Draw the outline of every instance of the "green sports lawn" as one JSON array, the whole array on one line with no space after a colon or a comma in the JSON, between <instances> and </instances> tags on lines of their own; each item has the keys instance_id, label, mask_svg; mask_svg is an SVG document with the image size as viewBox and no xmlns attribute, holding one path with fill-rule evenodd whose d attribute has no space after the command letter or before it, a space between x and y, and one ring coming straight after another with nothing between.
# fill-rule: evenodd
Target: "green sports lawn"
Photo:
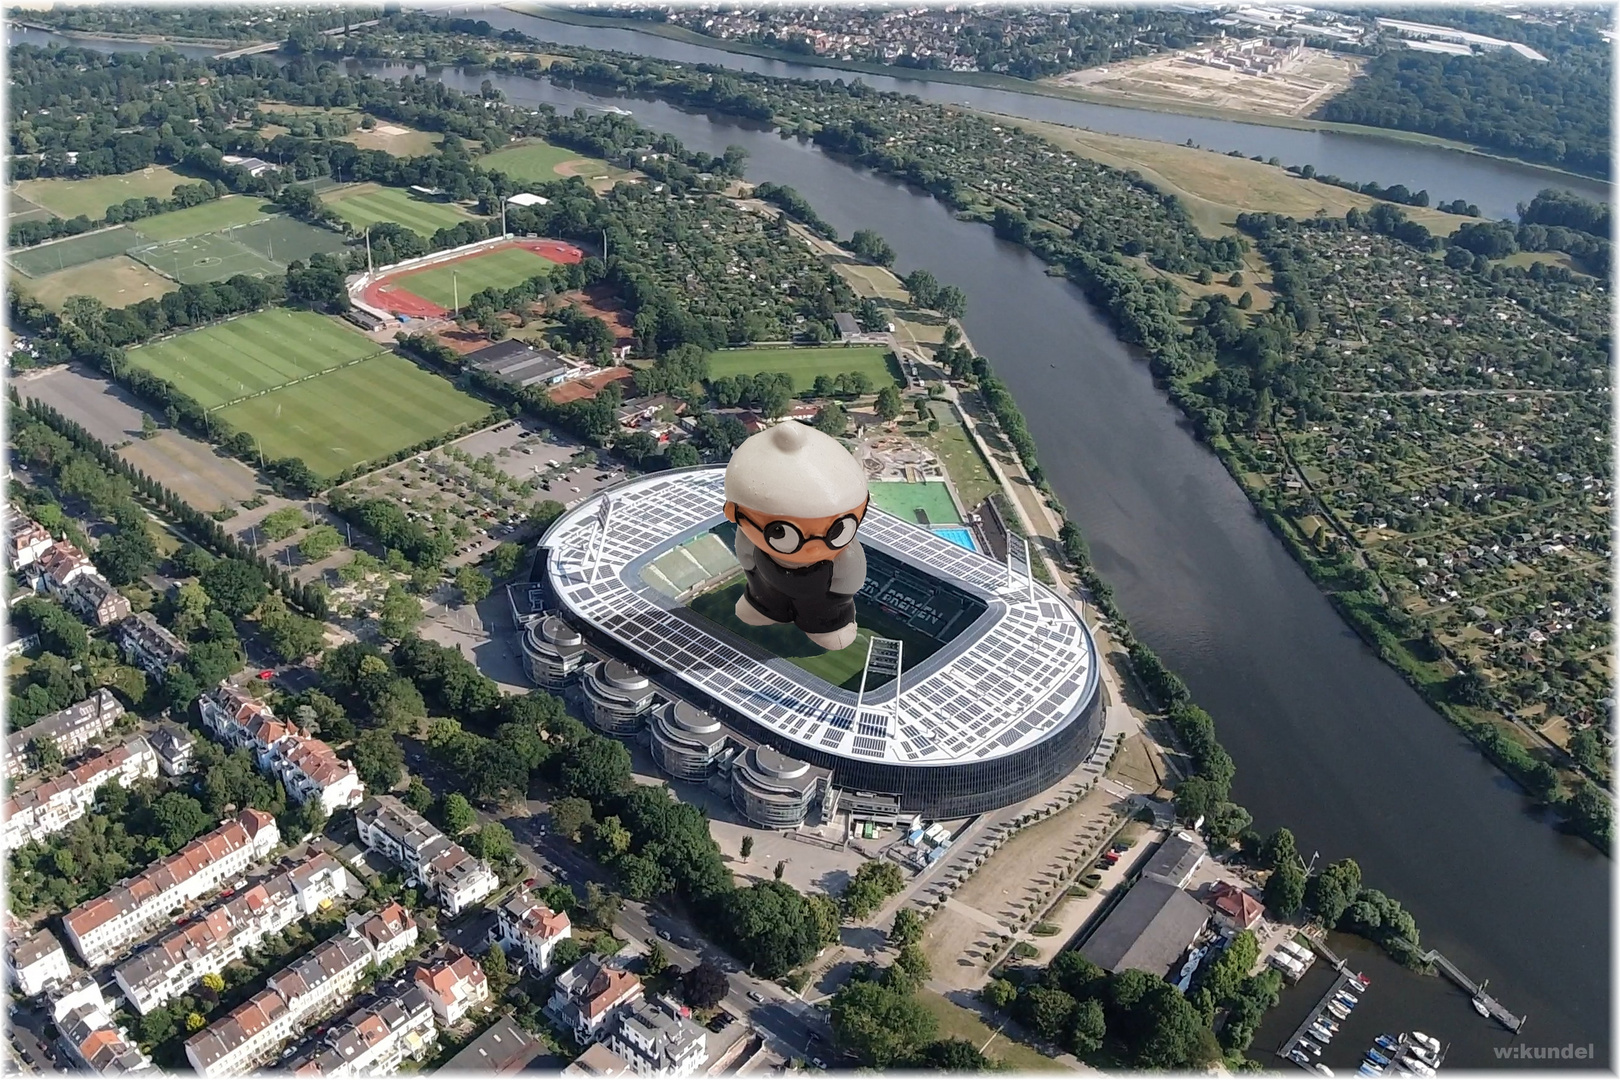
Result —
<instances>
[{"instance_id":1,"label":"green sports lawn","mask_svg":"<svg viewBox=\"0 0 1620 1080\"><path fill-rule=\"evenodd\" d=\"M82 214L93 220L102 219L108 206L134 198L156 197L167 200L179 184L188 182L188 178L164 166L152 166L137 172L109 175L80 180L52 178L19 181L13 186L16 192L31 202L63 218L71 218Z\"/></svg>"},{"instance_id":2,"label":"green sports lawn","mask_svg":"<svg viewBox=\"0 0 1620 1080\"><path fill-rule=\"evenodd\" d=\"M229 406L217 414L232 426L256 435L266 457L299 457L318 475L329 478L355 465L379 459L487 415L492 408L395 354L386 353Z\"/></svg>"},{"instance_id":3,"label":"green sports lawn","mask_svg":"<svg viewBox=\"0 0 1620 1080\"><path fill-rule=\"evenodd\" d=\"M325 201L337 214L352 225L361 229L382 221L395 222L428 238L442 228L453 227L469 219L469 215L453 204L416 197L404 189L367 186L351 192L341 191Z\"/></svg>"},{"instance_id":4,"label":"green sports lawn","mask_svg":"<svg viewBox=\"0 0 1620 1080\"><path fill-rule=\"evenodd\" d=\"M485 288L509 289L532 277L547 273L558 264L524 248L509 247L449 264L429 268L394 279L397 285L413 294L447 309L452 309L457 298L464 304L474 294Z\"/></svg>"},{"instance_id":5,"label":"green sports lawn","mask_svg":"<svg viewBox=\"0 0 1620 1080\"><path fill-rule=\"evenodd\" d=\"M98 260L121 254L140 242L140 237L127 228L120 226L12 251L9 257L10 266L26 276L38 277L94 262Z\"/></svg>"},{"instance_id":6,"label":"green sports lawn","mask_svg":"<svg viewBox=\"0 0 1620 1080\"><path fill-rule=\"evenodd\" d=\"M189 208L158 215L131 223L134 230L151 241L168 241L191 237L255 221L275 212L275 205L256 197L228 196Z\"/></svg>"},{"instance_id":7,"label":"green sports lawn","mask_svg":"<svg viewBox=\"0 0 1620 1080\"><path fill-rule=\"evenodd\" d=\"M694 611L722 627L836 686L858 691L870 639L873 635L897 639L904 643L903 667L908 669L919 664L938 649L941 643L893 620L874 606L858 598L855 603L859 634L851 646L838 652L825 652L809 641L801 631L791 625L750 626L735 618L734 606L746 586L740 574L735 581L693 598L688 604Z\"/></svg>"},{"instance_id":8,"label":"green sports lawn","mask_svg":"<svg viewBox=\"0 0 1620 1080\"><path fill-rule=\"evenodd\" d=\"M720 350L709 357L710 378L717 378L734 375L784 372L792 376L795 394L811 389L817 376L824 374L835 377L841 373L861 371L868 375L875 391L889 385L900 385L885 346L817 346Z\"/></svg>"},{"instance_id":9,"label":"green sports lawn","mask_svg":"<svg viewBox=\"0 0 1620 1080\"><path fill-rule=\"evenodd\" d=\"M947 525L960 524L961 520L946 484L941 481L913 482L874 482L869 485L872 503L879 508L910 523L919 523L917 511L921 510L931 525Z\"/></svg>"},{"instance_id":10,"label":"green sports lawn","mask_svg":"<svg viewBox=\"0 0 1620 1080\"><path fill-rule=\"evenodd\" d=\"M381 347L333 318L303 311L275 308L186 333L164 341L129 350L129 361L167 380L209 409L381 352Z\"/></svg>"},{"instance_id":11,"label":"green sports lawn","mask_svg":"<svg viewBox=\"0 0 1620 1080\"><path fill-rule=\"evenodd\" d=\"M556 180L560 174L555 170L565 162L584 160L601 161L576 151L543 142L537 142L521 146L504 149L478 159L477 163L481 168L500 171L515 179L537 181ZM608 167L606 162L600 162L605 171Z\"/></svg>"}]
</instances>

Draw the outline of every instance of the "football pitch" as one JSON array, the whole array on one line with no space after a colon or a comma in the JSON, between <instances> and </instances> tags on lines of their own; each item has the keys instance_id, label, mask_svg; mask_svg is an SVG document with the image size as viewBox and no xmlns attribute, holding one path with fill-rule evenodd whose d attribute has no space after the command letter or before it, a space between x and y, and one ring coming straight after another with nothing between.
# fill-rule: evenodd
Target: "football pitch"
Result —
<instances>
[{"instance_id":1,"label":"football pitch","mask_svg":"<svg viewBox=\"0 0 1620 1080\"><path fill-rule=\"evenodd\" d=\"M275 308L183 334L167 340L129 350L128 359L137 366L167 380L207 409L211 409L380 352L382 347L331 318L304 311Z\"/></svg>"},{"instance_id":2,"label":"football pitch","mask_svg":"<svg viewBox=\"0 0 1620 1080\"><path fill-rule=\"evenodd\" d=\"M428 238L442 228L453 227L469 219L469 215L453 204L417 197L404 189L382 187L368 184L334 193L326 202L338 215L355 227L361 229L382 221L395 222Z\"/></svg>"},{"instance_id":3,"label":"football pitch","mask_svg":"<svg viewBox=\"0 0 1620 1080\"><path fill-rule=\"evenodd\" d=\"M9 257L10 265L19 272L30 277L38 277L79 266L123 253L133 245L140 243L140 238L128 228L122 227L85 234L37 246L14 250Z\"/></svg>"},{"instance_id":4,"label":"football pitch","mask_svg":"<svg viewBox=\"0 0 1620 1080\"><path fill-rule=\"evenodd\" d=\"M429 268L394 279L393 283L411 293L452 311L458 298L463 305L476 293L486 288L509 289L532 277L548 273L558 264L522 247L507 247L470 258Z\"/></svg>"},{"instance_id":5,"label":"football pitch","mask_svg":"<svg viewBox=\"0 0 1620 1080\"><path fill-rule=\"evenodd\" d=\"M20 181L14 185L14 190L32 203L42 207L63 218L71 218L82 214L93 220L102 219L108 206L134 198L156 197L167 200L179 184L188 182L188 178L164 166L150 166L140 171L81 179L46 178Z\"/></svg>"},{"instance_id":6,"label":"football pitch","mask_svg":"<svg viewBox=\"0 0 1620 1080\"><path fill-rule=\"evenodd\" d=\"M801 393L811 389L817 376L824 374L834 377L842 373L859 371L869 375L874 390L893 385L899 385L888 348L881 346L820 346L797 348L726 349L711 354L709 358L710 378L718 378L735 375L783 372L792 376L794 393Z\"/></svg>"},{"instance_id":7,"label":"football pitch","mask_svg":"<svg viewBox=\"0 0 1620 1080\"><path fill-rule=\"evenodd\" d=\"M391 353L385 353L231 405L216 413L226 422L257 437L266 458L299 457L318 475L329 478L355 465L382 458L487 415L492 407L454 388L450 383Z\"/></svg>"},{"instance_id":8,"label":"football pitch","mask_svg":"<svg viewBox=\"0 0 1620 1080\"><path fill-rule=\"evenodd\" d=\"M940 642L917 632L889 617L875 606L860 598L856 599L857 637L852 646L837 652L823 651L792 625L750 626L737 619L733 608L746 585L740 574L735 581L693 598L689 603L692 610L748 641L837 686L853 691L859 690L870 638L874 635L903 641L902 671L916 666L939 649Z\"/></svg>"},{"instance_id":9,"label":"football pitch","mask_svg":"<svg viewBox=\"0 0 1620 1080\"><path fill-rule=\"evenodd\" d=\"M228 232L206 234L130 249L130 256L183 284L198 284L223 280L241 274L262 278L282 274L282 268L261 254L231 239Z\"/></svg>"},{"instance_id":10,"label":"football pitch","mask_svg":"<svg viewBox=\"0 0 1620 1080\"><path fill-rule=\"evenodd\" d=\"M256 197L228 196L192 207L146 218L132 223L132 228L150 241L158 242L171 241L195 236L258 220L274 212L275 205Z\"/></svg>"}]
</instances>

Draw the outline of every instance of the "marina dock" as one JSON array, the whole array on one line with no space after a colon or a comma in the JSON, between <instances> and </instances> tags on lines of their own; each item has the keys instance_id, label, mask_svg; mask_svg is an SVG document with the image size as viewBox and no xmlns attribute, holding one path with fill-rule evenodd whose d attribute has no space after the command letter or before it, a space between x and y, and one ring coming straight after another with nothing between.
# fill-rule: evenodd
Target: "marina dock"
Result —
<instances>
[{"instance_id":1,"label":"marina dock","mask_svg":"<svg viewBox=\"0 0 1620 1080\"><path fill-rule=\"evenodd\" d=\"M1302 1037L1308 1037L1311 1026L1326 1013L1327 1005L1343 990L1352 985L1351 976L1345 969L1341 960L1338 964L1339 972L1326 992L1294 1031L1276 1050L1276 1055L1289 1060L1288 1055L1298 1044ZM1360 990L1352 990L1352 993L1360 994Z\"/></svg>"},{"instance_id":2,"label":"marina dock","mask_svg":"<svg viewBox=\"0 0 1620 1080\"><path fill-rule=\"evenodd\" d=\"M1517 1035L1527 1021L1527 1016L1516 1016L1485 992L1484 987L1476 984L1440 953L1436 950L1431 950L1420 957L1425 962L1435 965L1450 979L1470 994L1472 998L1485 1008L1491 1018Z\"/></svg>"}]
</instances>

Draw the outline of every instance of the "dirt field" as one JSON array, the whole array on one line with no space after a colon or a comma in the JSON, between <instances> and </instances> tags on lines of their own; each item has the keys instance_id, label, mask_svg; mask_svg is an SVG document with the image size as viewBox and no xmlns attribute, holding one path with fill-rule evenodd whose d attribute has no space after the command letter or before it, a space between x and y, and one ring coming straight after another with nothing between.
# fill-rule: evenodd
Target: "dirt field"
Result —
<instances>
[{"instance_id":1,"label":"dirt field","mask_svg":"<svg viewBox=\"0 0 1620 1080\"><path fill-rule=\"evenodd\" d=\"M1310 48L1284 52L1257 45L1256 52L1272 57L1273 70L1260 74L1214 66L1201 60L1242 65L1246 57L1243 46L1234 42L1223 46L1208 46L1175 54L1155 56L1062 75L1048 81L1056 85L1076 87L1138 101L1184 105L1190 104L1269 115L1304 116L1348 86L1360 69L1361 59Z\"/></svg>"},{"instance_id":2,"label":"dirt field","mask_svg":"<svg viewBox=\"0 0 1620 1080\"><path fill-rule=\"evenodd\" d=\"M198 510L210 511L240 504L269 488L260 484L255 473L237 460L220 455L212 446L166 427L150 440L140 439L141 415L151 411L126 391L93 372L75 367L60 366L17 379L19 393L26 398L38 398L84 426L92 435L112 445L129 443L119 451L123 458L164 484Z\"/></svg>"},{"instance_id":3,"label":"dirt field","mask_svg":"<svg viewBox=\"0 0 1620 1080\"><path fill-rule=\"evenodd\" d=\"M614 333L617 344L626 344L634 338L633 318L610 287L598 285L582 291L563 294L558 298L565 304L577 304L586 314L603 319Z\"/></svg>"},{"instance_id":4,"label":"dirt field","mask_svg":"<svg viewBox=\"0 0 1620 1080\"><path fill-rule=\"evenodd\" d=\"M178 288L176 283L126 255L114 256L32 279L13 277L20 288L48 306L59 309L65 300L74 295L91 296L111 308L119 308L162 296Z\"/></svg>"}]
</instances>

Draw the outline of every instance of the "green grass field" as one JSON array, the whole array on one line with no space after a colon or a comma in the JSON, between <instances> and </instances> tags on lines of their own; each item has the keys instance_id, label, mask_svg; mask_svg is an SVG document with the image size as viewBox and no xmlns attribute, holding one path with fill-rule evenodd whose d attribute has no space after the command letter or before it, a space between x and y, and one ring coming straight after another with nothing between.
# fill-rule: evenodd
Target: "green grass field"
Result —
<instances>
[{"instance_id":1,"label":"green grass field","mask_svg":"<svg viewBox=\"0 0 1620 1080\"><path fill-rule=\"evenodd\" d=\"M8 223L16 223L28 220L36 220L48 218L52 216L49 211L25 199L13 191L7 201L7 217Z\"/></svg>"},{"instance_id":2,"label":"green grass field","mask_svg":"<svg viewBox=\"0 0 1620 1080\"><path fill-rule=\"evenodd\" d=\"M13 189L29 201L63 218L71 218L82 214L97 221L104 216L108 206L134 198L158 197L168 199L177 185L187 182L187 178L164 166L153 166L141 171L76 180L50 178L19 181Z\"/></svg>"},{"instance_id":3,"label":"green grass field","mask_svg":"<svg viewBox=\"0 0 1620 1080\"><path fill-rule=\"evenodd\" d=\"M266 457L299 456L316 474L329 477L359 463L378 459L489 414L491 407L393 353L386 353L229 406L216 414L235 427L255 434Z\"/></svg>"},{"instance_id":4,"label":"green grass field","mask_svg":"<svg viewBox=\"0 0 1620 1080\"><path fill-rule=\"evenodd\" d=\"M343 250L348 242L343 235L326 228L317 227L284 215L276 215L263 220L231 229L229 233L230 239L262 255L282 267L294 260L308 261L315 253L333 253Z\"/></svg>"},{"instance_id":5,"label":"green grass field","mask_svg":"<svg viewBox=\"0 0 1620 1080\"><path fill-rule=\"evenodd\" d=\"M9 255L10 265L19 272L31 277L39 277L121 254L140 242L140 238L126 226L68 238L34 247L18 249Z\"/></svg>"},{"instance_id":6,"label":"green grass field","mask_svg":"<svg viewBox=\"0 0 1620 1080\"><path fill-rule=\"evenodd\" d=\"M325 201L341 217L357 228L362 228L381 221L395 222L425 237L430 236L442 228L449 228L469 219L469 215L453 204L415 196L404 189L363 185L358 189L337 192Z\"/></svg>"},{"instance_id":7,"label":"green grass field","mask_svg":"<svg viewBox=\"0 0 1620 1080\"><path fill-rule=\"evenodd\" d=\"M151 241L160 242L187 238L213 232L254 221L275 212L275 205L257 197L229 196L188 208L140 220L131 224L134 230Z\"/></svg>"},{"instance_id":8,"label":"green grass field","mask_svg":"<svg viewBox=\"0 0 1620 1080\"><path fill-rule=\"evenodd\" d=\"M60 311L65 301L74 296L87 296L100 301L109 308L121 308L148 299L158 298L178 288L173 281L124 255L119 254L38 277L15 276L12 280L19 289L55 310Z\"/></svg>"},{"instance_id":9,"label":"green grass field","mask_svg":"<svg viewBox=\"0 0 1620 1080\"><path fill-rule=\"evenodd\" d=\"M194 284L224 280L239 274L263 278L282 274L282 268L257 252L233 240L225 233L210 233L132 249L129 253L135 259L184 284Z\"/></svg>"},{"instance_id":10,"label":"green grass field","mask_svg":"<svg viewBox=\"0 0 1620 1080\"><path fill-rule=\"evenodd\" d=\"M856 641L846 649L836 652L825 652L815 645L799 630L792 625L750 626L735 618L734 606L746 585L740 574L735 581L691 599L690 606L694 611L728 630L834 685L858 691L870 639L873 635L901 640L904 644L903 667L909 669L919 664L938 649L941 643L893 620L874 606L857 598L856 611L859 628Z\"/></svg>"},{"instance_id":11,"label":"green grass field","mask_svg":"<svg viewBox=\"0 0 1620 1080\"><path fill-rule=\"evenodd\" d=\"M561 175L556 168L566 162L587 160L600 165L603 173L609 172L611 168L606 162L576 151L543 142L535 142L498 151L478 159L477 164L485 169L502 171L514 179L537 181L555 180Z\"/></svg>"},{"instance_id":12,"label":"green grass field","mask_svg":"<svg viewBox=\"0 0 1620 1080\"><path fill-rule=\"evenodd\" d=\"M817 375L835 376L846 372L863 371L871 378L874 391L888 385L899 385L898 373L885 346L820 346L798 348L753 348L721 350L711 355L709 361L711 378L743 374L751 375L769 372L784 372L792 375L795 393L811 389Z\"/></svg>"},{"instance_id":13,"label":"green grass field","mask_svg":"<svg viewBox=\"0 0 1620 1080\"><path fill-rule=\"evenodd\" d=\"M520 247L511 247L444 265L425 269L396 279L397 284L411 293L451 310L457 297L464 305L472 295L486 288L508 289L532 277L549 272L556 264L540 255Z\"/></svg>"},{"instance_id":14,"label":"green grass field","mask_svg":"<svg viewBox=\"0 0 1620 1080\"><path fill-rule=\"evenodd\" d=\"M956 508L947 485L939 480L915 483L895 482L875 482L869 485L872 503L879 508L910 523L919 523L918 510L922 511L930 525L960 524L962 520Z\"/></svg>"},{"instance_id":15,"label":"green grass field","mask_svg":"<svg viewBox=\"0 0 1620 1080\"><path fill-rule=\"evenodd\" d=\"M209 409L381 352L381 347L335 319L309 312L275 308L187 333L128 351L129 361L167 380Z\"/></svg>"}]
</instances>

